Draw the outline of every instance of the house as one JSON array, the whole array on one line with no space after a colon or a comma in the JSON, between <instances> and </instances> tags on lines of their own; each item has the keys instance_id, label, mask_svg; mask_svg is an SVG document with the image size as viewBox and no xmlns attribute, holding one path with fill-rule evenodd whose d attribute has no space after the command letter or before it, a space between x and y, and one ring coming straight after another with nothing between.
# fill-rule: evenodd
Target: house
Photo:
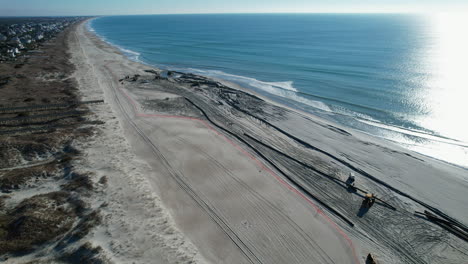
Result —
<instances>
[{"instance_id":1,"label":"house","mask_svg":"<svg viewBox=\"0 0 468 264\"><path fill-rule=\"evenodd\" d=\"M36 34L35 39L37 41L41 40L45 37L44 36L42 32L38 32L40 33Z\"/></svg>"},{"instance_id":2,"label":"house","mask_svg":"<svg viewBox=\"0 0 468 264\"><path fill-rule=\"evenodd\" d=\"M28 44L32 43L31 37L28 35L25 36L20 39L23 44Z\"/></svg>"},{"instance_id":3,"label":"house","mask_svg":"<svg viewBox=\"0 0 468 264\"><path fill-rule=\"evenodd\" d=\"M12 38L9 42L9 43L14 45L17 44L21 44L21 42L20 38L16 37Z\"/></svg>"},{"instance_id":4,"label":"house","mask_svg":"<svg viewBox=\"0 0 468 264\"><path fill-rule=\"evenodd\" d=\"M7 55L12 58L15 58L16 56L14 49L9 50L7 51Z\"/></svg>"}]
</instances>

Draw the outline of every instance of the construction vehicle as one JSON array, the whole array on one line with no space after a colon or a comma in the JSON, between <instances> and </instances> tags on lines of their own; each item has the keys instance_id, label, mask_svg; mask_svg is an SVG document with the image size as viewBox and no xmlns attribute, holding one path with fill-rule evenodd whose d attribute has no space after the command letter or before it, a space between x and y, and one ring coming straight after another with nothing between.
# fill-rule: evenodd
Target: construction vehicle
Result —
<instances>
[{"instance_id":1,"label":"construction vehicle","mask_svg":"<svg viewBox=\"0 0 468 264\"><path fill-rule=\"evenodd\" d=\"M345 183L347 187L348 191L352 192L356 192L357 190L355 186L355 177L353 173L350 173L348 178Z\"/></svg>"},{"instance_id":2,"label":"construction vehicle","mask_svg":"<svg viewBox=\"0 0 468 264\"><path fill-rule=\"evenodd\" d=\"M362 207L370 209L368 208L372 207L375 202L376 198L373 193L366 193L365 197L362 203Z\"/></svg>"}]
</instances>

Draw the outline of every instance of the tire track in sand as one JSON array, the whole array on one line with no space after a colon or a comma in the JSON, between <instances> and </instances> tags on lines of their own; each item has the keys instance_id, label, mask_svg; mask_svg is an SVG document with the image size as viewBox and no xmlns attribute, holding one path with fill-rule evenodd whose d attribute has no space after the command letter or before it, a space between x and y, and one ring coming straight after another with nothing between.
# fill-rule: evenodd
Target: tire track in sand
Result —
<instances>
[{"instance_id":1,"label":"tire track in sand","mask_svg":"<svg viewBox=\"0 0 468 264\"><path fill-rule=\"evenodd\" d=\"M139 109L138 104L125 90L119 87L118 89L127 99L127 100L132 106L135 116L140 117L145 117L149 118L151 117L166 118L183 119L195 121L200 123L208 129L214 132L218 136L220 137L253 161L262 169L266 171L276 179L280 183L284 186L291 191L295 193L303 199L314 208L315 211L319 214L343 237L350 248L352 252L353 258L355 263L360 263L357 256L356 251L351 239L347 236L341 228L330 218L308 197L300 191L288 183L278 175L271 169L265 165L259 160L250 153L245 150L226 136L218 131L204 120L199 118L182 116L173 115L151 114L140 113L138 109ZM112 70L106 69L110 72ZM231 232L233 230L229 228Z\"/></svg>"}]
</instances>

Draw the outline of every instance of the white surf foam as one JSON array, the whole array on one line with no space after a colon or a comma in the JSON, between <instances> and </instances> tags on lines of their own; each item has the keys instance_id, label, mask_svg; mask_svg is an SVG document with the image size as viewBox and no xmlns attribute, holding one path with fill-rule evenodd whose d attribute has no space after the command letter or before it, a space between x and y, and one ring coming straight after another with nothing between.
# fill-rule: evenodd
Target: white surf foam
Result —
<instances>
[{"instance_id":1,"label":"white surf foam","mask_svg":"<svg viewBox=\"0 0 468 264\"><path fill-rule=\"evenodd\" d=\"M91 32L95 33L95 30L92 26L92 24L95 19L93 19L89 20L86 24L86 29Z\"/></svg>"},{"instance_id":2,"label":"white surf foam","mask_svg":"<svg viewBox=\"0 0 468 264\"><path fill-rule=\"evenodd\" d=\"M140 59L141 53L127 49L124 48L114 44L110 43L108 43L116 47L120 50L132 60L138 62L140 62Z\"/></svg>"},{"instance_id":3,"label":"white surf foam","mask_svg":"<svg viewBox=\"0 0 468 264\"><path fill-rule=\"evenodd\" d=\"M308 99L300 96L295 93L299 91L293 86L293 81L273 82L267 82L258 80L254 78L236 75L227 73L217 70L205 70L189 68L188 71L200 75L222 79L236 83L242 86L247 86L247 88L252 88L260 90L264 92L291 100L297 102L325 111L330 112L332 111L325 103L318 101Z\"/></svg>"},{"instance_id":4,"label":"white surf foam","mask_svg":"<svg viewBox=\"0 0 468 264\"><path fill-rule=\"evenodd\" d=\"M122 47L108 40L103 36L97 33L93 27L92 24L97 18L91 20L87 23L86 28L89 32L91 32L101 39L101 40L114 47L120 50L125 55L130 59L137 62L141 62L140 59L141 53L128 49Z\"/></svg>"},{"instance_id":5,"label":"white surf foam","mask_svg":"<svg viewBox=\"0 0 468 264\"><path fill-rule=\"evenodd\" d=\"M253 78L226 73L218 70L205 70L189 68L189 71L195 73L202 75L214 77L222 77L222 79L227 79L235 81L241 81L250 85L261 89L265 89L267 91L271 91L272 88L279 88L291 91L298 92L293 86L293 81L277 82L266 82L258 80Z\"/></svg>"}]
</instances>

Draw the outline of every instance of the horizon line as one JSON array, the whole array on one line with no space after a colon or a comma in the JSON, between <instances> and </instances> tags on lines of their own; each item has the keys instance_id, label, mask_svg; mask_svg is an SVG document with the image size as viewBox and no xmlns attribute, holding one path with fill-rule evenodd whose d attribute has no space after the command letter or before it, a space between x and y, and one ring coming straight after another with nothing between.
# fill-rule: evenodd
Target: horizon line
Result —
<instances>
[{"instance_id":1,"label":"horizon line","mask_svg":"<svg viewBox=\"0 0 468 264\"><path fill-rule=\"evenodd\" d=\"M438 12L418 11L392 11L388 12L384 11L370 11L348 12L344 12L333 12L212 12L202 13L204 12L196 13L153 13L131 14L104 14L96 15L98 14L90 15L79 14L73 15L0 15L0 18L28 17L96 17L119 16L140 16L163 15L233 15L240 14L238 15L247 14L292 14L290 15L297 14L416 14L424 14L447 13L458 13L464 11L442 11Z\"/></svg>"}]
</instances>

